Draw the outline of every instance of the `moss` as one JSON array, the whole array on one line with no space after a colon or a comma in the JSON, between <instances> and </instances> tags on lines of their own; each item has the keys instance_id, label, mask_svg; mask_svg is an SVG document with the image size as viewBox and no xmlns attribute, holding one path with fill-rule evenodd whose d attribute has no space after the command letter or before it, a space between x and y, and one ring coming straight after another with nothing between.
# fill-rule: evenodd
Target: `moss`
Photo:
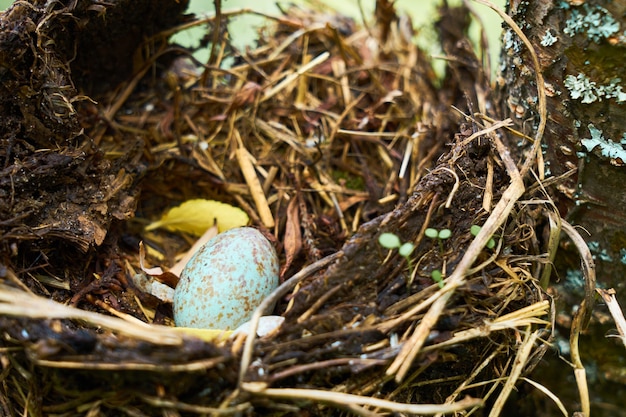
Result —
<instances>
[{"instance_id":1,"label":"moss","mask_svg":"<svg viewBox=\"0 0 626 417\"><path fill-rule=\"evenodd\" d=\"M362 177L357 176L353 175L348 172L339 170L332 171L332 177L335 182L343 184L347 188L353 190L363 191L365 188L365 183Z\"/></svg>"}]
</instances>

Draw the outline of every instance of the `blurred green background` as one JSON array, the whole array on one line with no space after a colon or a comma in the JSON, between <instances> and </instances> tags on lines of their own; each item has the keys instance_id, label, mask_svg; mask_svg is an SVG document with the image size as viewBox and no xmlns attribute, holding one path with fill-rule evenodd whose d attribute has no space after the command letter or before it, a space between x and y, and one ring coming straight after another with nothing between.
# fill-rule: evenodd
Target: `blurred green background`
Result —
<instances>
[{"instance_id":1,"label":"blurred green background","mask_svg":"<svg viewBox=\"0 0 626 417\"><path fill-rule=\"evenodd\" d=\"M441 53L432 25L436 19L436 10L442 0L396 0L396 8L400 13L405 12L411 16L414 26L419 31L415 41L425 50L435 56ZM345 0L341 1L325 0L316 0L314 4L329 4L329 13L333 9L352 17L359 21L365 20L372 21L376 0L361 0L362 12L359 6L359 0ZM263 23L263 17L247 15L232 20L229 27L235 45L240 48L251 44L255 38L257 27ZM497 14L486 7L472 2L471 4L481 17L487 31L490 47L491 63L496 64L499 54L499 37L501 33L501 22ZM224 11L237 9L248 8L271 14L278 14L277 0L222 0L222 7ZM177 35L176 41L187 46L194 46L203 35L203 28L196 28ZM212 0L190 0L190 6L189 11L200 15L211 15L214 9ZM479 25L473 24L471 31L471 37L475 40L479 38ZM3 10L11 4L14 0L0 0L0 9ZM283 4L294 3L305 4L307 0L293 0L289 2L279 2ZM500 7L504 7L505 0L491 0ZM460 4L462 0L447 0L452 5ZM201 53L197 58L204 61L204 57Z\"/></svg>"}]
</instances>

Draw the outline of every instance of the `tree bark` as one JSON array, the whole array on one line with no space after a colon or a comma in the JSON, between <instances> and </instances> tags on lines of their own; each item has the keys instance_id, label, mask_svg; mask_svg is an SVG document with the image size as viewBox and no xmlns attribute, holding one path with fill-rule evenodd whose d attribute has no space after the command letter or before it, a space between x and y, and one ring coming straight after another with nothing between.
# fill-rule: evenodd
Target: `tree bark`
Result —
<instances>
[{"instance_id":1,"label":"tree bark","mask_svg":"<svg viewBox=\"0 0 626 417\"><path fill-rule=\"evenodd\" d=\"M580 228L596 263L599 286L617 289L617 300L626 301L626 287L623 281L626 271L626 195L624 188L626 180L626 77L623 58L626 54L626 1L510 1L508 12L532 44L540 62L540 70L545 79L548 119L542 146L546 178L558 178L553 197L563 217ZM504 33L500 85L500 102L504 114L514 120L519 130L532 137L538 128L539 120L536 76L529 52L512 29L506 28ZM596 322L589 331L589 338L581 340L587 367L597 366L598 373L589 375L595 401L617 404L611 400L624 398L624 387L613 382L624 383L625 367L609 359L623 357L623 347L605 339L606 332L616 327L611 319L602 327ZM557 260L557 274L560 280L559 300L566 300L564 310L575 303L576 291L571 289L576 278L581 276L577 262L563 250ZM607 316L605 306L596 306L595 317ZM594 415L602 415L602 407L596 407ZM554 383L562 389L563 385L561 380ZM528 144L519 143L520 149Z\"/></svg>"}]
</instances>

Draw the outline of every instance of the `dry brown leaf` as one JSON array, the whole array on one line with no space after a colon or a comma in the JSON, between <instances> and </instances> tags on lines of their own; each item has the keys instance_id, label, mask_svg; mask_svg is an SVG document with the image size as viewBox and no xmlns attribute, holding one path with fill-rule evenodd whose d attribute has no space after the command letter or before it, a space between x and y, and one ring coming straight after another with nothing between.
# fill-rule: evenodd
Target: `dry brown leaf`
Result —
<instances>
[{"instance_id":1,"label":"dry brown leaf","mask_svg":"<svg viewBox=\"0 0 626 417\"><path fill-rule=\"evenodd\" d=\"M280 273L281 283L284 279L284 274L292 263L294 259L299 253L302 247L302 240L299 217L299 211L298 200L297 197L290 200L287 210L287 217L285 229L284 248L286 259Z\"/></svg>"}]
</instances>

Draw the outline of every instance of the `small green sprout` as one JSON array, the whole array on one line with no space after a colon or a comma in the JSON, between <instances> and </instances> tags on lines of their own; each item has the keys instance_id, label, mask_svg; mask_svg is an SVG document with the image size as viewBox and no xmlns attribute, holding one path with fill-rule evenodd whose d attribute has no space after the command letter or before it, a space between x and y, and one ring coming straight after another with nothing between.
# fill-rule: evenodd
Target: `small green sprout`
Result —
<instances>
[{"instance_id":1,"label":"small green sprout","mask_svg":"<svg viewBox=\"0 0 626 417\"><path fill-rule=\"evenodd\" d=\"M443 229L439 231L433 228L427 228L424 233L426 237L433 239L437 239L439 244L440 251L443 255L444 250L442 241L447 239L451 237L452 233L450 229Z\"/></svg>"},{"instance_id":2,"label":"small green sprout","mask_svg":"<svg viewBox=\"0 0 626 417\"><path fill-rule=\"evenodd\" d=\"M412 276L413 270L412 261L410 257L415 247L413 243L409 242L402 243L399 237L393 233L386 232L380 235L378 240L380 245L387 249L398 249L398 253L406 259L409 271L410 276ZM410 279L409 282L410 285Z\"/></svg>"},{"instance_id":3,"label":"small green sprout","mask_svg":"<svg viewBox=\"0 0 626 417\"><path fill-rule=\"evenodd\" d=\"M477 236L480 231L482 227L478 225L472 225L470 229L470 232L473 236ZM489 249L493 249L495 247L496 243L494 239L492 238L491 237L485 246Z\"/></svg>"},{"instance_id":4,"label":"small green sprout","mask_svg":"<svg viewBox=\"0 0 626 417\"><path fill-rule=\"evenodd\" d=\"M396 235L392 233L382 233L379 237L379 244L385 248L390 249L400 248L401 244L400 238Z\"/></svg>"},{"instance_id":5,"label":"small green sprout","mask_svg":"<svg viewBox=\"0 0 626 417\"><path fill-rule=\"evenodd\" d=\"M408 258L413 251L414 247L413 243L409 242L405 242L407 243L402 244L398 249L400 255L406 258L409 263L410 263L410 259Z\"/></svg>"},{"instance_id":6,"label":"small green sprout","mask_svg":"<svg viewBox=\"0 0 626 417\"><path fill-rule=\"evenodd\" d=\"M440 240L444 240L450 238L452 233L449 229L443 229L438 233L438 237Z\"/></svg>"},{"instance_id":7,"label":"small green sprout","mask_svg":"<svg viewBox=\"0 0 626 417\"><path fill-rule=\"evenodd\" d=\"M442 273L440 270L436 269L431 272L431 277L433 280L433 281L437 283L440 288L443 288L444 286L443 278Z\"/></svg>"},{"instance_id":8,"label":"small green sprout","mask_svg":"<svg viewBox=\"0 0 626 417\"><path fill-rule=\"evenodd\" d=\"M449 229L443 229L440 231L436 230L438 229L431 228L427 228L425 231L425 236L430 238L433 239L437 239L444 240L450 238L452 233Z\"/></svg>"}]
</instances>

